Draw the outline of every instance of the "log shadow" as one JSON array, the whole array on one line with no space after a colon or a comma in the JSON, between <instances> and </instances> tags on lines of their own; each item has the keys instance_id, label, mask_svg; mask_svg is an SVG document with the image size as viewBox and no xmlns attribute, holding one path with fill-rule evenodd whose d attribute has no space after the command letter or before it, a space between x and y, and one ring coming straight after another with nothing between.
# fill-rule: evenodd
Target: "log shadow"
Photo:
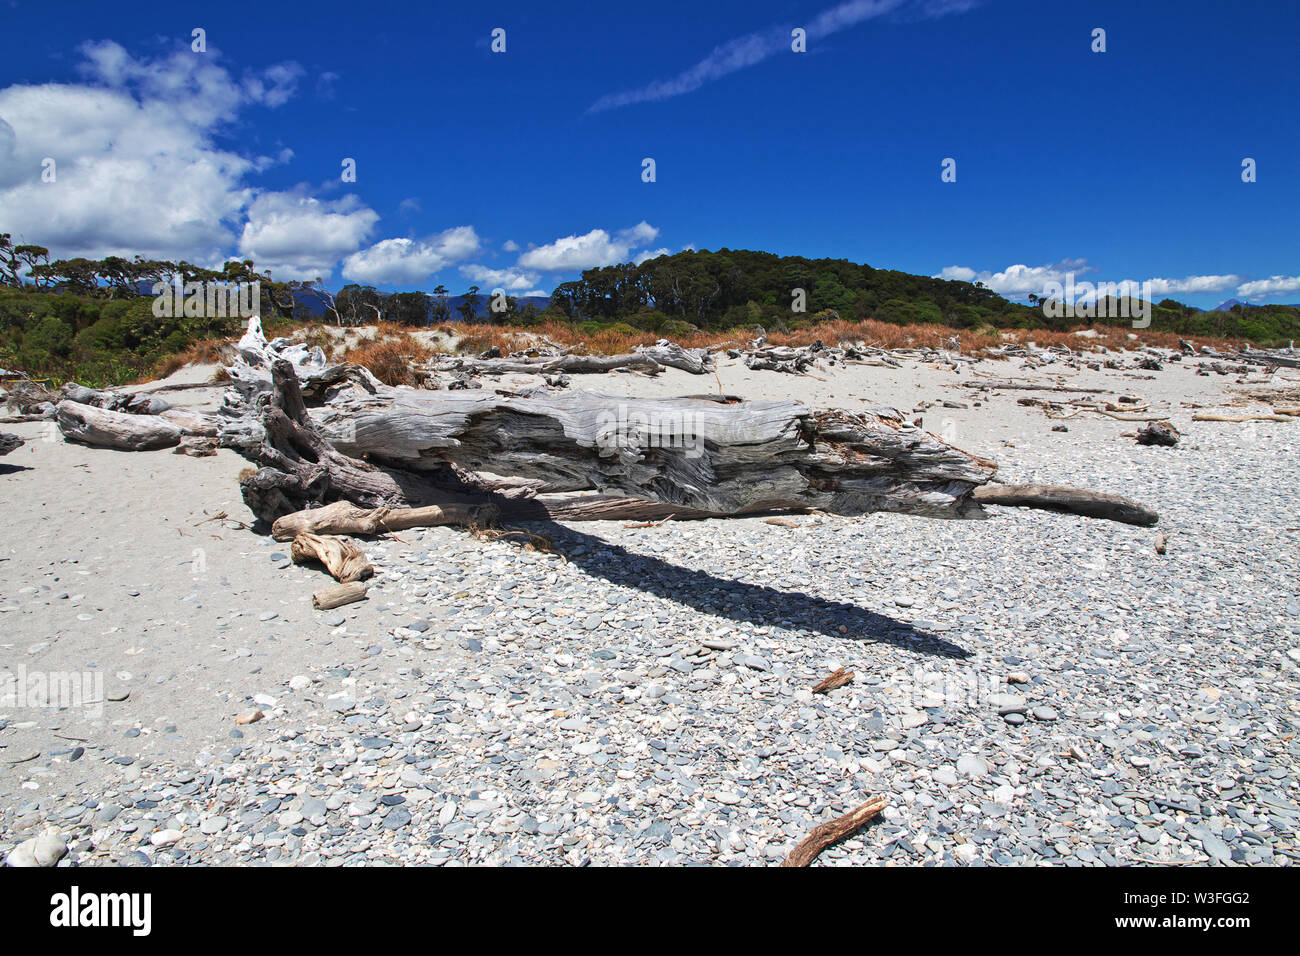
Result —
<instances>
[{"instance_id":1,"label":"log shadow","mask_svg":"<svg viewBox=\"0 0 1300 956\"><path fill-rule=\"evenodd\" d=\"M32 466L19 465L15 464L0 463L0 476L18 473L19 472L34 470Z\"/></svg>"},{"instance_id":2,"label":"log shadow","mask_svg":"<svg viewBox=\"0 0 1300 956\"><path fill-rule=\"evenodd\" d=\"M797 591L783 591L776 588L718 577L707 572L684 568L653 556L636 553L604 538L551 522L530 521L525 523L530 530L550 537L570 562L593 576L742 624L775 625L783 621L788 628L817 631L837 639L887 644L919 654L956 659L967 659L971 652L940 636L890 617L845 602L829 600ZM583 545L589 550L574 555L572 545Z\"/></svg>"}]
</instances>

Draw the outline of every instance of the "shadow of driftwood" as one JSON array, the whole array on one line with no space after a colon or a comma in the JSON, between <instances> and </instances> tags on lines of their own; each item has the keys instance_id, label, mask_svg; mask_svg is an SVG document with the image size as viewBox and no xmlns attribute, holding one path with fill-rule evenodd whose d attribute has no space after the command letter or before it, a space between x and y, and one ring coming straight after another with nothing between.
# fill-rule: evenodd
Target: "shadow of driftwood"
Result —
<instances>
[{"instance_id":1,"label":"shadow of driftwood","mask_svg":"<svg viewBox=\"0 0 1300 956\"><path fill-rule=\"evenodd\" d=\"M843 640L858 640L889 644L919 654L963 660L970 652L938 635L916 628L905 622L843 602L827 600L798 591L785 591L762 585L721 578L704 571L680 567L653 556L635 553L620 545L564 525L546 522L527 522L528 529L549 536L572 565L612 583L643 591L712 615L747 624L779 626L816 631ZM575 555L574 546L587 549Z\"/></svg>"},{"instance_id":2,"label":"shadow of driftwood","mask_svg":"<svg viewBox=\"0 0 1300 956\"><path fill-rule=\"evenodd\" d=\"M33 470L32 466L18 465L14 464L0 463L0 476Z\"/></svg>"}]
</instances>

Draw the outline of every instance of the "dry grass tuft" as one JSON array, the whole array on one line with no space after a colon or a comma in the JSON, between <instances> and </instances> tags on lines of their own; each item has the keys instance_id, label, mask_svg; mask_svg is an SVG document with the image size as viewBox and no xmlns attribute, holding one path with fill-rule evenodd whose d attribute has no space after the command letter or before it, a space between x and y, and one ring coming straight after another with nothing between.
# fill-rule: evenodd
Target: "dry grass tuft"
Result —
<instances>
[{"instance_id":1,"label":"dry grass tuft","mask_svg":"<svg viewBox=\"0 0 1300 956\"><path fill-rule=\"evenodd\" d=\"M386 324L381 325L375 339L361 342L346 352L346 360L366 367L381 381L391 386L405 385L419 386L421 377L413 367L414 363L423 363L433 356L433 352L400 327Z\"/></svg>"}]
</instances>

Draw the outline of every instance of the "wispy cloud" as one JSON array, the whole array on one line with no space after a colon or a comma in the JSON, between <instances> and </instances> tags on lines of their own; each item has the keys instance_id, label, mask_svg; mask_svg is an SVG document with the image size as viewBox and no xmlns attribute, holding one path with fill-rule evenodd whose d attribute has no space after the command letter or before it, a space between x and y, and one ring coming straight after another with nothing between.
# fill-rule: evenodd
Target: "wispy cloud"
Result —
<instances>
[{"instance_id":1,"label":"wispy cloud","mask_svg":"<svg viewBox=\"0 0 1300 956\"><path fill-rule=\"evenodd\" d=\"M791 50L791 26L780 26L757 31L730 40L718 46L699 62L669 79L655 81L644 87L605 95L589 107L588 113L600 112L638 103L658 101L692 92L711 82L759 63L777 54ZM867 21L892 13L907 14L919 19L928 19L965 11L977 5L982 0L847 0L817 14L803 26L810 43Z\"/></svg>"}]
</instances>

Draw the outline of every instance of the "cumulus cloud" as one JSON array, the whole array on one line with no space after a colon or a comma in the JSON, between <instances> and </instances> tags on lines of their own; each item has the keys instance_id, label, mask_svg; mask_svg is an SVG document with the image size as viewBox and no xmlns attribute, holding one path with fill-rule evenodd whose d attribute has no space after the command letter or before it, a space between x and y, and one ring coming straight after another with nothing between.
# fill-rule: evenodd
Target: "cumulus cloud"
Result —
<instances>
[{"instance_id":1,"label":"cumulus cloud","mask_svg":"<svg viewBox=\"0 0 1300 956\"><path fill-rule=\"evenodd\" d=\"M643 221L634 226L611 235L606 230L598 228L582 235L572 235L560 238L551 243L528 250L517 260L520 266L538 271L563 272L577 271L611 265L631 259L633 249L653 241L658 235L658 229Z\"/></svg>"},{"instance_id":2,"label":"cumulus cloud","mask_svg":"<svg viewBox=\"0 0 1300 956\"><path fill-rule=\"evenodd\" d=\"M56 256L140 255L215 264L223 260L235 242L245 213L257 194L245 178L261 169L293 157L287 148L276 157L249 158L216 146L215 136L246 107L279 107L292 95L302 71L298 65L284 62L237 78L221 65L215 51L199 58L185 51L153 60L136 59L117 43L107 41L83 45L82 83L17 84L0 90L0 202L7 231L49 247ZM42 162L54 159L55 181L42 182Z\"/></svg>"},{"instance_id":3,"label":"cumulus cloud","mask_svg":"<svg viewBox=\"0 0 1300 956\"><path fill-rule=\"evenodd\" d=\"M367 284L417 285L445 267L475 254L481 248L481 240L472 226L459 226L423 240L404 238L386 239L348 256L343 263L342 273L345 278Z\"/></svg>"},{"instance_id":4,"label":"cumulus cloud","mask_svg":"<svg viewBox=\"0 0 1300 956\"><path fill-rule=\"evenodd\" d=\"M791 48L791 26L786 25L753 32L722 43L696 64L668 79L656 81L645 86L602 96L587 111L595 113L637 103L658 101L692 92L713 81L759 63L779 53L789 52ZM914 19L927 19L965 11L976 5L979 0L846 0L819 13L803 26L810 43L887 14L898 12Z\"/></svg>"},{"instance_id":5,"label":"cumulus cloud","mask_svg":"<svg viewBox=\"0 0 1300 956\"><path fill-rule=\"evenodd\" d=\"M1024 264L1016 264L998 272L985 271L979 272L966 266L950 266L942 270L935 278L973 282L981 282L988 288L1004 296L1024 296L1030 293L1041 293L1045 284L1052 281L1064 283L1067 274L1081 275L1095 270L1088 266L1085 259L1067 259L1055 264L1031 267Z\"/></svg>"},{"instance_id":6,"label":"cumulus cloud","mask_svg":"<svg viewBox=\"0 0 1300 956\"><path fill-rule=\"evenodd\" d=\"M1012 265L999 272L981 271L965 266L956 265L945 268L935 278L973 282L978 281L999 294L1021 299L1031 293L1042 294L1047 283L1054 282L1064 285L1069 274L1073 273L1077 280L1086 274L1098 272L1096 268L1087 264L1087 259L1065 259L1056 264L1032 267L1022 264ZM1112 277L1110 281L1150 282L1149 294L1154 298L1176 295L1190 295L1219 292L1235 287L1242 297L1255 297L1300 290L1300 277L1292 279L1278 275L1269 280L1243 283L1243 277L1235 274L1219 275L1190 275L1180 278L1155 277L1139 281L1130 277Z\"/></svg>"},{"instance_id":7,"label":"cumulus cloud","mask_svg":"<svg viewBox=\"0 0 1300 956\"><path fill-rule=\"evenodd\" d=\"M1278 295L1300 293L1300 276L1294 276L1275 275L1265 279L1248 281L1239 285L1237 289L1237 295L1243 298L1252 299L1266 298Z\"/></svg>"},{"instance_id":8,"label":"cumulus cloud","mask_svg":"<svg viewBox=\"0 0 1300 956\"><path fill-rule=\"evenodd\" d=\"M459 267L460 274L481 287L500 288L508 292L534 294L531 290L537 285L541 278L540 274L515 268L493 269L477 264L467 264Z\"/></svg>"},{"instance_id":9,"label":"cumulus cloud","mask_svg":"<svg viewBox=\"0 0 1300 956\"><path fill-rule=\"evenodd\" d=\"M304 194L268 192L257 197L250 206L238 246L241 257L254 259L259 268L270 268L275 278L285 280L308 280L329 275L340 258L356 250L365 240L380 217L351 194L335 201L323 201Z\"/></svg>"},{"instance_id":10,"label":"cumulus cloud","mask_svg":"<svg viewBox=\"0 0 1300 956\"><path fill-rule=\"evenodd\" d=\"M1180 279L1154 278L1147 280L1151 283L1150 290L1152 296L1166 296L1178 294L1194 294L1223 291L1241 282L1242 277L1237 275L1192 275Z\"/></svg>"}]
</instances>

